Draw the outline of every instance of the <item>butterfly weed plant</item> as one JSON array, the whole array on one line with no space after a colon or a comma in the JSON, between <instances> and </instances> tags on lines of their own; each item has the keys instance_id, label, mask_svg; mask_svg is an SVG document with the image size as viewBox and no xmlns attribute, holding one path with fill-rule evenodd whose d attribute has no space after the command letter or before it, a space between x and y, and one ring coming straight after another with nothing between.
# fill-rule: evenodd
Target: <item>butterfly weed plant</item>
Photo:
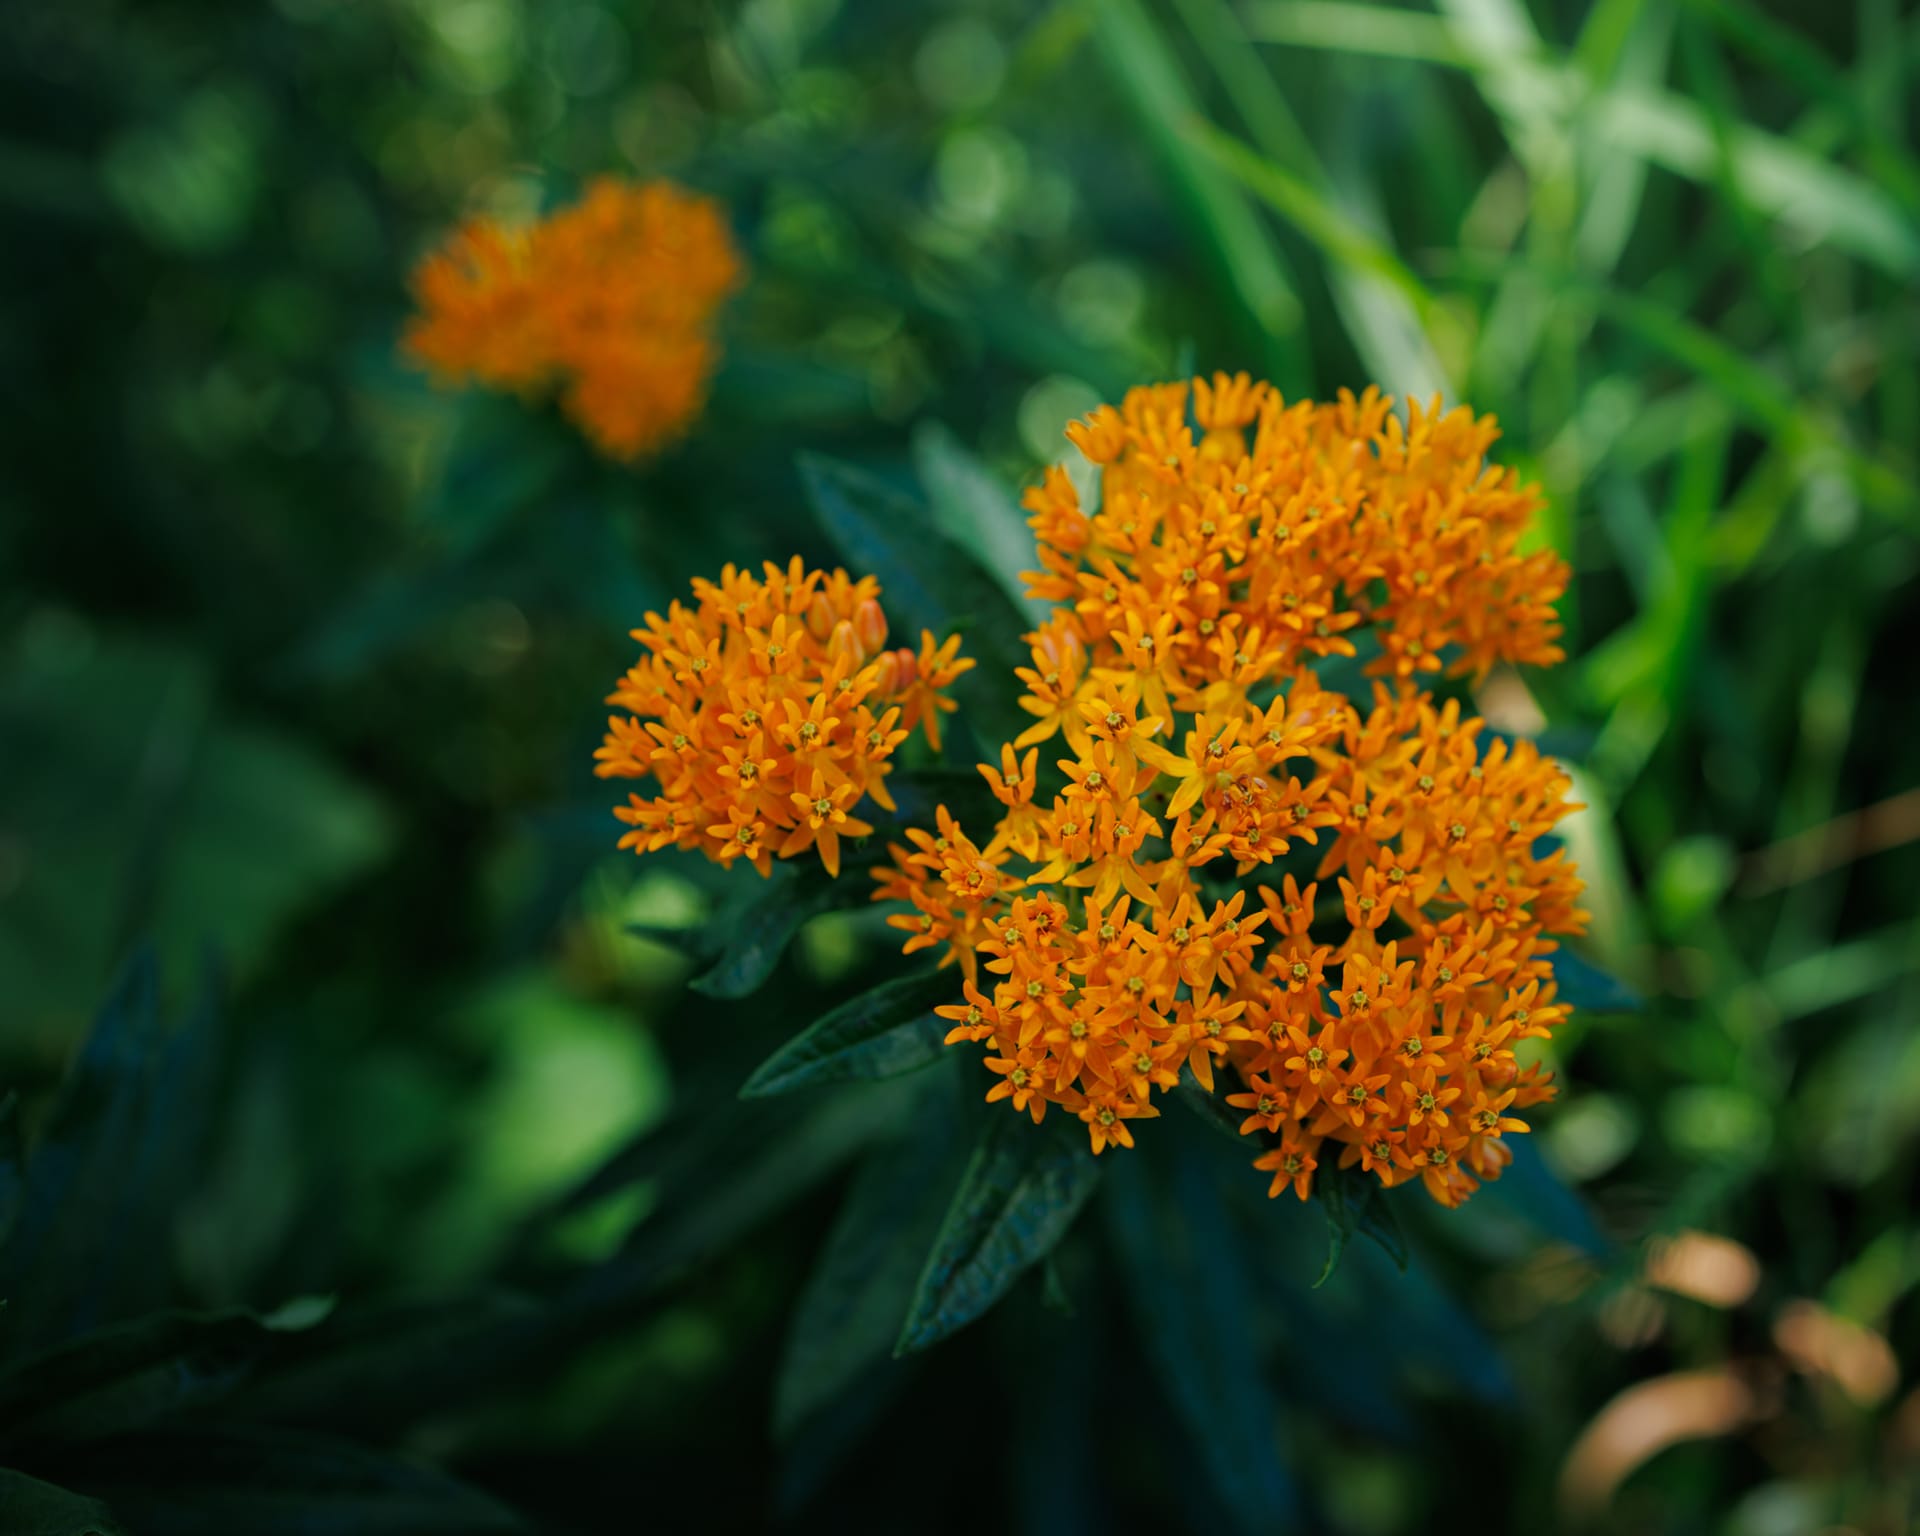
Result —
<instances>
[{"instance_id":1,"label":"butterfly weed plant","mask_svg":"<svg viewBox=\"0 0 1920 1536\"><path fill-rule=\"evenodd\" d=\"M1237 375L1139 388L1067 429L1081 477L1056 464L1024 497L1034 546L1022 593L1046 615L1027 628L988 570L917 507L851 470L815 463L806 478L821 519L849 560L884 567L886 578L766 560L759 576L731 565L632 632L642 655L616 685L597 773L640 783L616 812L636 853L680 848L767 879L777 860L813 859L833 885L869 878L905 953L935 965L882 983L802 1031L745 1083L750 1097L925 1066L933 1043L982 1047L987 1099L1020 1117L985 1125L902 1323L901 1348L930 1344L985 1310L1068 1229L1110 1149L1152 1157L1137 1127L1179 1094L1240 1139L1273 1196L1323 1194L1337 1249L1359 1228L1405 1257L1387 1192L1411 1184L1451 1208L1509 1167L1525 1111L1555 1094L1538 1048L1569 1015L1553 973L1560 938L1581 933L1580 879L1553 829L1574 807L1567 774L1530 742L1494 733L1462 705L1463 682L1561 659L1554 606L1568 575L1557 555L1523 547L1539 494L1490 459L1496 424L1465 409L1405 408L1376 390L1317 406ZM948 713L985 760L896 773L894 758L916 723L937 753ZM962 592L912 648L889 649L886 606L896 578L922 619ZM948 691L961 677L998 707L977 720ZM1079 1121L1078 1140L1051 1135L1049 1113Z\"/></svg>"}]
</instances>

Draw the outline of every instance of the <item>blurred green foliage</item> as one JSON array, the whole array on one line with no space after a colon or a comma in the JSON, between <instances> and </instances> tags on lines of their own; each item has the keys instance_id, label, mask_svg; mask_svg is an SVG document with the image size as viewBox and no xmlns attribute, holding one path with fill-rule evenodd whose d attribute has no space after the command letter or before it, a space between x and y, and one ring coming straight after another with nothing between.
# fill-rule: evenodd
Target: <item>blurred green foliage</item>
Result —
<instances>
[{"instance_id":1,"label":"blurred green foliage","mask_svg":"<svg viewBox=\"0 0 1920 1536\"><path fill-rule=\"evenodd\" d=\"M1608 1532L1905 1531L1919 1515L1920 753L1909 668L1920 639L1920 161L1914 151L1920 20L1897 0L1434 0L1431 8L1306 0L759 0L699 7L648 0L15 0L0 24L0 1081L19 1095L0 1117L0 1359L64 1349L0 1384L1 1529L111 1530L96 1494L130 1532L596 1530L629 1524L1322 1530L1570 1529L1560 1481L1582 1432L1631 1385L1728 1370L1749 1394L1731 1421L1645 1460L1589 1519ZM1404 1208L1409 1272L1363 1241L1319 1291L1326 1223L1259 1190L1199 1121L1172 1111L1167 1156L1112 1168L1099 1211L961 1342L891 1361L908 1310L929 1330L1006 1228L941 1226L968 1147L950 1129L984 1085L958 1067L741 1103L738 1087L797 1032L901 967L877 917L802 889L746 890L703 866L626 859L590 765L602 698L640 614L726 561L830 556L849 529L808 509L803 452L913 490L1002 577L1019 562L1003 491L1060 454L1062 424L1105 397L1188 368L1251 368L1296 393L1378 384L1491 409L1552 505L1541 533L1572 561L1567 665L1481 702L1576 762L1597 959L1649 1000L1645 1014L1588 1013L1554 1042L1571 1093L1542 1119L1539 1154L1456 1216ZM395 356L410 264L463 212L533 213L605 171L678 177L724 198L751 263L708 416L688 444L638 473L601 465L541 406L434 391ZM1752 1296L1718 1305L1641 1270L1644 1241L1694 1228L1730 1237L1759 1260ZM1894 1370L1850 1380L1785 1322L1800 1299L1879 1341ZM968 1189L1044 1188L1083 1199L1069 1163L969 1173ZM718 943L772 916L799 933L783 956ZM1208 1331L1207 1308L1245 1316L1243 1338Z\"/></svg>"}]
</instances>

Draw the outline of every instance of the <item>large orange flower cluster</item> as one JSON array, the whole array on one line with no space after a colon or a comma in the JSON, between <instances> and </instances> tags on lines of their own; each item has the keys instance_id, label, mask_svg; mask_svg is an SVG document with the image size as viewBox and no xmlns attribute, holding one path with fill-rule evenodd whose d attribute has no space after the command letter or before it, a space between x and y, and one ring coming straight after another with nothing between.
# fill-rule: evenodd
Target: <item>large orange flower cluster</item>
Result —
<instances>
[{"instance_id":1,"label":"large orange flower cluster","mask_svg":"<svg viewBox=\"0 0 1920 1536\"><path fill-rule=\"evenodd\" d=\"M656 778L660 792L650 800L633 793L616 814L631 827L619 843L640 853L670 847L697 848L722 865L744 859L766 875L773 857L791 857L815 848L828 873L838 875L841 837L867 835L873 828L853 814L867 798L887 811L895 808L885 784L895 750L917 724L937 750L940 716L956 707L942 691L974 662L958 657L958 636L941 643L923 631L919 649L889 649L877 580L807 569L797 555L785 570L768 561L761 580L728 564L717 581L695 580L692 607L676 601L632 633L645 652L607 700L627 713L612 716L595 764L601 778Z\"/></svg>"},{"instance_id":2,"label":"large orange flower cluster","mask_svg":"<svg viewBox=\"0 0 1920 1536\"><path fill-rule=\"evenodd\" d=\"M664 181L635 185L605 178L592 184L581 202L529 227L510 227L485 217L465 224L419 265L413 284L420 313L407 331L406 347L415 358L446 379L530 392L559 386L565 411L606 454L626 461L655 451L682 434L700 412L719 351L712 333L716 309L741 280L742 267L721 212L713 202Z\"/></svg>"},{"instance_id":3,"label":"large orange flower cluster","mask_svg":"<svg viewBox=\"0 0 1920 1536\"><path fill-rule=\"evenodd\" d=\"M1304 1198L1328 1156L1395 1184L1418 1177L1438 1201L1453 1205L1506 1165L1517 1110L1552 1095L1547 1076L1517 1054L1567 1016L1555 999L1549 935L1580 931L1579 882L1564 853L1541 842L1567 810L1568 778L1528 743L1496 739L1420 685L1423 675L1559 659L1553 606L1567 574L1553 554L1517 551L1537 496L1485 460L1495 426L1466 412L1394 414L1379 394L1287 406L1269 386L1225 377L1137 390L1067 432L1099 472L1098 504L1086 507L1060 468L1027 496L1041 563L1028 590L1055 605L1019 674L1035 724L983 771L1003 811L983 842L941 810L936 833L914 833L875 874L911 950L943 944L966 975L949 1040L981 1041L998 1081L988 1093L1039 1119L1055 1104L1086 1121L1093 1150L1123 1144L1185 1069L1209 1092L1221 1077L1273 1183ZM1363 628L1376 638L1370 706L1322 687L1315 662L1354 655ZM1040 743L1063 746L1042 789Z\"/></svg>"}]
</instances>

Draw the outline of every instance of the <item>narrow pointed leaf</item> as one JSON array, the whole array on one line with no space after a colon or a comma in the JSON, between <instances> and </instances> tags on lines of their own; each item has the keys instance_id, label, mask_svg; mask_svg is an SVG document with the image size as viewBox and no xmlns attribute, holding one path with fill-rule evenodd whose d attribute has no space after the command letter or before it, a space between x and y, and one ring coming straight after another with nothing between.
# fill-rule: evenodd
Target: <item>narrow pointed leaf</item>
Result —
<instances>
[{"instance_id":1,"label":"narrow pointed leaf","mask_svg":"<svg viewBox=\"0 0 1920 1536\"><path fill-rule=\"evenodd\" d=\"M740 1091L742 1098L761 1098L825 1082L889 1078L915 1070L939 1058L949 1023L930 1010L960 999L960 981L957 971L935 971L891 979L831 1011L781 1047L754 1072Z\"/></svg>"},{"instance_id":2,"label":"narrow pointed leaf","mask_svg":"<svg viewBox=\"0 0 1920 1536\"><path fill-rule=\"evenodd\" d=\"M0 1102L0 1252L4 1252L8 1237L22 1207L25 1193L25 1153L16 1094L8 1093Z\"/></svg>"},{"instance_id":3,"label":"narrow pointed leaf","mask_svg":"<svg viewBox=\"0 0 1920 1536\"><path fill-rule=\"evenodd\" d=\"M87 1485L102 1490L128 1527L142 1536L506 1536L531 1529L511 1510L487 1494L429 1465L341 1440L274 1428L218 1425L144 1436L89 1456Z\"/></svg>"},{"instance_id":4,"label":"narrow pointed leaf","mask_svg":"<svg viewBox=\"0 0 1920 1536\"><path fill-rule=\"evenodd\" d=\"M157 1420L224 1401L278 1344L280 1337L251 1314L237 1311L218 1313L163 1312L95 1332L22 1360L0 1376L0 1441L7 1449L96 1440L141 1429Z\"/></svg>"},{"instance_id":5,"label":"narrow pointed leaf","mask_svg":"<svg viewBox=\"0 0 1920 1536\"><path fill-rule=\"evenodd\" d=\"M1136 1336L1188 1435L1213 1492L1240 1529L1252 1536L1287 1530L1297 1517L1295 1488L1280 1455L1278 1404L1256 1349L1253 1287L1237 1234L1220 1202L1217 1167L1191 1144L1198 1130L1188 1130L1172 1156L1124 1158L1109 1179L1105 1212L1137 1323Z\"/></svg>"},{"instance_id":6,"label":"narrow pointed leaf","mask_svg":"<svg viewBox=\"0 0 1920 1536\"><path fill-rule=\"evenodd\" d=\"M393 1303L338 1311L306 1329L277 1340L273 1353L240 1387L228 1412L251 1423L275 1422L364 1434L469 1401L473 1393L506 1377L516 1363L539 1349L546 1315L534 1302L510 1293L484 1292L469 1296Z\"/></svg>"},{"instance_id":7,"label":"narrow pointed leaf","mask_svg":"<svg viewBox=\"0 0 1920 1536\"><path fill-rule=\"evenodd\" d=\"M141 948L126 964L61 1092L54 1118L29 1167L12 1233L0 1255L0 1295L9 1300L0 1334L0 1356L20 1356L104 1321L104 1292L124 1266L110 1260L124 1224L138 1217L138 1153L146 1141L159 1033L159 968L151 948Z\"/></svg>"},{"instance_id":8,"label":"narrow pointed leaf","mask_svg":"<svg viewBox=\"0 0 1920 1536\"><path fill-rule=\"evenodd\" d=\"M212 988L183 1024L169 1028L160 1021L158 963L148 947L130 960L98 1017L63 1090L48 1129L13 1196L18 1212L0 1252L0 1293L9 1303L0 1319L0 1358L18 1356L164 1304L172 1278L165 1260L168 1232L178 1201L190 1186L206 1125L214 1053ZM128 1248L145 1256L136 1264L116 1260ZM9 1198L0 1174L0 1205Z\"/></svg>"},{"instance_id":9,"label":"narrow pointed leaf","mask_svg":"<svg viewBox=\"0 0 1920 1536\"><path fill-rule=\"evenodd\" d=\"M1045 616L1045 606L1026 598L1023 573L1038 569L1036 541L1016 498L942 423L925 422L913 433L914 464L938 527L958 543L970 550L1031 622L1038 624Z\"/></svg>"},{"instance_id":10,"label":"narrow pointed leaf","mask_svg":"<svg viewBox=\"0 0 1920 1536\"><path fill-rule=\"evenodd\" d=\"M864 1160L800 1298L788 1337L775 1392L774 1434L785 1441L859 1383L876 1384L879 1378L901 1371L891 1360L891 1350L915 1292L922 1256L935 1237L941 1214L939 1198L959 1179L963 1151L950 1083L934 1083L920 1101L923 1107L908 1136L878 1145Z\"/></svg>"},{"instance_id":11,"label":"narrow pointed leaf","mask_svg":"<svg viewBox=\"0 0 1920 1536\"><path fill-rule=\"evenodd\" d=\"M648 1297L689 1267L731 1244L803 1194L865 1146L897 1128L914 1097L908 1084L886 1083L850 1092L829 1093L792 1104L730 1101L724 1135L712 1139L710 1160L664 1188L660 1204L635 1227L621 1252L583 1275L562 1293L557 1306L562 1328L582 1332L599 1326L600 1316L621 1313Z\"/></svg>"},{"instance_id":12,"label":"narrow pointed leaf","mask_svg":"<svg viewBox=\"0 0 1920 1536\"><path fill-rule=\"evenodd\" d=\"M104 1503L15 1471L0 1469L0 1530L11 1536L125 1536L125 1528L117 1523Z\"/></svg>"},{"instance_id":13,"label":"narrow pointed leaf","mask_svg":"<svg viewBox=\"0 0 1920 1536\"><path fill-rule=\"evenodd\" d=\"M1065 1234L1098 1183L1101 1169L1086 1146L1037 1126L996 1105L948 1209L921 1276L895 1352L902 1355L935 1344L981 1316L1006 1294L1024 1271L1045 1256Z\"/></svg>"},{"instance_id":14,"label":"narrow pointed leaf","mask_svg":"<svg viewBox=\"0 0 1920 1536\"><path fill-rule=\"evenodd\" d=\"M717 999L737 999L752 994L770 977L793 937L813 916L863 901L869 893L861 880L832 878L811 856L803 861L775 864L768 878L747 887L743 901L719 920L726 935L714 965L690 983L694 990ZM753 877L741 871L742 881Z\"/></svg>"},{"instance_id":15,"label":"narrow pointed leaf","mask_svg":"<svg viewBox=\"0 0 1920 1536\"><path fill-rule=\"evenodd\" d=\"M1106 0L1093 10L1095 42L1119 97L1141 129L1187 218L1182 221L1235 307L1251 326L1269 375L1291 395L1303 386L1311 372L1304 345L1303 305L1284 251L1234 180L1195 146L1187 128L1202 112L1201 100L1150 9L1134 0Z\"/></svg>"},{"instance_id":16,"label":"narrow pointed leaf","mask_svg":"<svg viewBox=\"0 0 1920 1536\"><path fill-rule=\"evenodd\" d=\"M1174 1090L1174 1096L1213 1132L1252 1154L1256 1144L1240 1135L1238 1127L1244 1117L1227 1105L1222 1094L1209 1094L1195 1082L1183 1079Z\"/></svg>"},{"instance_id":17,"label":"narrow pointed leaf","mask_svg":"<svg viewBox=\"0 0 1920 1536\"><path fill-rule=\"evenodd\" d=\"M1314 1286L1323 1286L1333 1273L1354 1233L1363 1232L1377 1243L1399 1269L1405 1270L1409 1261L1406 1241L1383 1187L1372 1176L1355 1169L1328 1168L1316 1176L1314 1188L1326 1217L1328 1232L1328 1255Z\"/></svg>"}]
</instances>

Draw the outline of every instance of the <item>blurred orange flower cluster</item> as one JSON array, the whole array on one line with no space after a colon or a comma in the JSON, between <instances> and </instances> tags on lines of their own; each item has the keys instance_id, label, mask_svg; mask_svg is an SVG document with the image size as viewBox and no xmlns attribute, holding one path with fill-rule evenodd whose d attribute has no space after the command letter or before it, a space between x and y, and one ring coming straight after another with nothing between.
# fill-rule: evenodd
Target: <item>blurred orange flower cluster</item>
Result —
<instances>
[{"instance_id":1,"label":"blurred orange flower cluster","mask_svg":"<svg viewBox=\"0 0 1920 1536\"><path fill-rule=\"evenodd\" d=\"M1099 471L1098 504L1088 508L1058 467L1027 498L1041 563L1028 589L1054 605L1019 676L1034 725L983 771L1004 810L983 843L940 810L937 833L915 832L875 874L911 950L944 944L967 978L949 1039L981 1041L1000 1097L1039 1120L1055 1104L1086 1121L1093 1149L1133 1144L1130 1128L1187 1069L1209 1091L1221 1071L1273 1184L1305 1198L1329 1156L1393 1184L1419 1178L1438 1201L1453 1205L1506 1166L1516 1110L1551 1096L1547 1074L1517 1057L1567 1016L1555 997L1549 935L1580 932L1579 882L1564 852L1541 842L1567 810L1568 778L1528 742L1481 741L1485 728L1420 685L1424 676L1559 659L1554 611L1567 571L1553 554L1517 552L1537 496L1485 460L1496 427L1464 410L1396 416L1379 394L1287 406L1268 385L1224 377L1137 390L1067 433ZM1314 662L1353 655L1363 626L1378 639L1370 707L1322 687ZM1039 744L1058 739L1065 748L1043 780Z\"/></svg>"},{"instance_id":2,"label":"blurred orange flower cluster","mask_svg":"<svg viewBox=\"0 0 1920 1536\"><path fill-rule=\"evenodd\" d=\"M559 386L564 410L602 451L624 461L655 451L682 434L700 412L719 352L711 330L718 305L741 281L742 268L721 210L711 201L664 181L635 185L604 178L593 183L579 203L529 227L509 227L486 217L468 222L420 264L413 281L419 313L407 332L406 347L416 359L450 382L471 379L495 388L534 391Z\"/></svg>"},{"instance_id":3,"label":"blurred orange flower cluster","mask_svg":"<svg viewBox=\"0 0 1920 1536\"><path fill-rule=\"evenodd\" d=\"M889 649L877 580L807 569L797 555L785 569L768 561L761 580L728 564L717 581L695 580L691 607L676 601L632 633L645 651L607 700L627 713L613 716L596 758L596 774L611 778L655 777L661 792L650 800L633 793L616 814L631 827L619 844L643 853L668 847L697 848L722 865L744 859L766 875L773 857L792 857L813 848L830 874L839 873L841 837L867 835L873 828L853 814L865 799L893 810L885 783L893 752L917 724L938 748L940 715L956 707L941 691L974 663L958 656L958 636L939 644L924 631L919 649Z\"/></svg>"}]
</instances>

